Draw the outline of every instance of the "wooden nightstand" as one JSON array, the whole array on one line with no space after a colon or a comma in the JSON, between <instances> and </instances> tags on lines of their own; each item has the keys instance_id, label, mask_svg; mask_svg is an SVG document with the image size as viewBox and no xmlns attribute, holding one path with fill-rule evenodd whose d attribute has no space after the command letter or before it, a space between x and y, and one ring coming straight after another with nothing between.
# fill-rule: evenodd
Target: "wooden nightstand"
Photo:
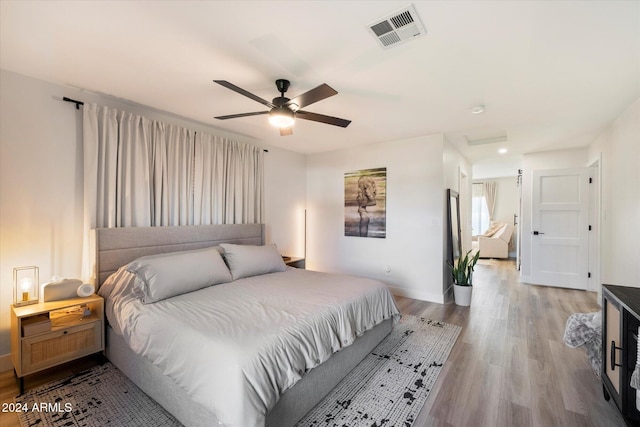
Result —
<instances>
[{"instance_id":1,"label":"wooden nightstand","mask_svg":"<svg viewBox=\"0 0 640 427\"><path fill-rule=\"evenodd\" d=\"M102 297L95 295L85 298L76 298L17 307L12 306L11 319L11 341L12 361L16 374L20 382L20 393L24 393L24 377L42 370L104 350L104 301ZM91 310L91 314L85 317L81 311L73 312L73 309L85 305Z\"/></svg>"},{"instance_id":2,"label":"wooden nightstand","mask_svg":"<svg viewBox=\"0 0 640 427\"><path fill-rule=\"evenodd\" d=\"M305 258L297 257L286 257L289 259L285 259L285 264L292 267L301 269L305 269Z\"/></svg>"}]
</instances>

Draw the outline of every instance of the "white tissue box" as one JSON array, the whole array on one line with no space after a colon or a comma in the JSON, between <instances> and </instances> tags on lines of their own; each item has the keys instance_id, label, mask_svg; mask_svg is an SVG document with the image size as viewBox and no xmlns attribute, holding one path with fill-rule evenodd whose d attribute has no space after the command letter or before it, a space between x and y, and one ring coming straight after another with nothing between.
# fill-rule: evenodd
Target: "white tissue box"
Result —
<instances>
[{"instance_id":1,"label":"white tissue box","mask_svg":"<svg viewBox=\"0 0 640 427\"><path fill-rule=\"evenodd\" d=\"M78 288L83 285L82 281L75 279L64 279L64 280L49 283L44 286L43 295L44 302L63 300L77 297Z\"/></svg>"}]
</instances>

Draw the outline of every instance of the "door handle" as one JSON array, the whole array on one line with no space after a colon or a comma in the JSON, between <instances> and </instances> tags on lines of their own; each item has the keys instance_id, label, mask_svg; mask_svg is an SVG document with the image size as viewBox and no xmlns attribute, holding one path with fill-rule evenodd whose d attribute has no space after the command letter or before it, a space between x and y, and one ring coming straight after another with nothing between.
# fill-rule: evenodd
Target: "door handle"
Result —
<instances>
[{"instance_id":1,"label":"door handle","mask_svg":"<svg viewBox=\"0 0 640 427\"><path fill-rule=\"evenodd\" d=\"M622 350L622 347L618 347L615 345L615 341L611 340L610 353L611 353L610 360L611 370L614 371L616 366L620 367L623 365L621 364L617 364L616 361L616 350Z\"/></svg>"},{"instance_id":2,"label":"door handle","mask_svg":"<svg viewBox=\"0 0 640 427\"><path fill-rule=\"evenodd\" d=\"M532 231L533 236L534 235L538 235L545 234L545 233L537 231Z\"/></svg>"}]
</instances>

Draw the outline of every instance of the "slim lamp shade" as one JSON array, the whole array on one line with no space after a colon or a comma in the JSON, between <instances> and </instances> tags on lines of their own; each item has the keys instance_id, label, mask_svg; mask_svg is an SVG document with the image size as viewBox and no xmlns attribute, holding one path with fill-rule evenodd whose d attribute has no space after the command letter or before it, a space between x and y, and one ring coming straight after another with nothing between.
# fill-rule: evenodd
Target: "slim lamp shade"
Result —
<instances>
[{"instance_id":1,"label":"slim lamp shade","mask_svg":"<svg viewBox=\"0 0 640 427\"><path fill-rule=\"evenodd\" d=\"M14 302L14 306L21 306L39 303L39 268L36 266L28 266L26 267L18 267L13 269Z\"/></svg>"}]
</instances>

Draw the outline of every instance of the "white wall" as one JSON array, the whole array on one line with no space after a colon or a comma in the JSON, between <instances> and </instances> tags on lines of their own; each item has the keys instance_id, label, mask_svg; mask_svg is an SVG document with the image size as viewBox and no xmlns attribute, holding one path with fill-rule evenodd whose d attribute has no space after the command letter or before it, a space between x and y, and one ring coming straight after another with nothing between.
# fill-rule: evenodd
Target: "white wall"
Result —
<instances>
[{"instance_id":1,"label":"white wall","mask_svg":"<svg viewBox=\"0 0 640 427\"><path fill-rule=\"evenodd\" d=\"M443 162L444 184L445 189L454 189L459 193L460 199L462 234L463 251L467 251L471 249L471 238L472 234L471 225L471 216L472 174L473 172L471 163L458 151L456 147L445 138L443 150ZM465 182L464 176L467 177Z\"/></svg>"},{"instance_id":2,"label":"white wall","mask_svg":"<svg viewBox=\"0 0 640 427\"><path fill-rule=\"evenodd\" d=\"M379 279L389 284L394 293L420 299L438 302L443 302L443 248L442 243L445 194L443 182L443 135L433 135L403 140L376 144L361 148L311 155L307 158L307 203L309 230L307 261L307 268L323 271L349 273ZM386 238L382 239L344 236L344 173L378 167L387 167ZM388 265L390 272L384 271Z\"/></svg>"},{"instance_id":3,"label":"white wall","mask_svg":"<svg viewBox=\"0 0 640 427\"><path fill-rule=\"evenodd\" d=\"M263 146L260 142L223 132L212 127L137 105L37 80L4 70L0 70L0 207L0 370L10 369L7 356L10 352L9 332L10 324L10 305L12 301L12 268L36 264L40 269L40 278L43 283L54 274L69 277L79 277L81 269L82 231L82 177L81 110L76 110L74 105L61 100L63 96L124 109L153 118ZM301 255L300 225L296 222L305 203L305 156L266 146L270 150L265 155L265 192L267 240L277 244L282 253Z\"/></svg>"},{"instance_id":4,"label":"white wall","mask_svg":"<svg viewBox=\"0 0 640 427\"><path fill-rule=\"evenodd\" d=\"M589 160L596 159L601 160L601 263L601 283L605 283L625 286L640 287L640 264L637 256L640 239L640 97L624 111L588 149Z\"/></svg>"},{"instance_id":5,"label":"white wall","mask_svg":"<svg viewBox=\"0 0 640 427\"><path fill-rule=\"evenodd\" d=\"M578 148L574 149L560 150L526 154L523 157L522 198L522 233L521 238L522 242L521 253L521 275L524 282L528 281L531 274L531 241L532 205L533 189L532 184L533 171L538 170L545 170L587 167L587 148Z\"/></svg>"},{"instance_id":6,"label":"white wall","mask_svg":"<svg viewBox=\"0 0 640 427\"><path fill-rule=\"evenodd\" d=\"M304 257L304 212L306 201L306 157L298 153L276 148L269 148L269 152L265 156L265 180L266 236L267 242L275 243L283 255Z\"/></svg>"}]
</instances>

